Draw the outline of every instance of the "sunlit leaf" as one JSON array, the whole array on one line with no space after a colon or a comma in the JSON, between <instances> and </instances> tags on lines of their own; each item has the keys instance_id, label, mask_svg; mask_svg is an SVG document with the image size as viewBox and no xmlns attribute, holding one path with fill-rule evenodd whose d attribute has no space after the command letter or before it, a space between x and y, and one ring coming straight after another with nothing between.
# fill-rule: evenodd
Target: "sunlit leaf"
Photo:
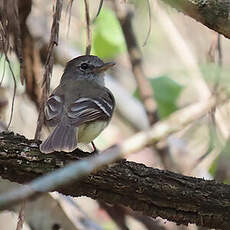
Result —
<instances>
[{"instance_id":1,"label":"sunlit leaf","mask_svg":"<svg viewBox=\"0 0 230 230\"><path fill-rule=\"evenodd\" d=\"M125 42L121 28L119 23L113 11L106 8L104 8L96 20L96 24L95 28L93 32L93 49L92 53L102 58L113 58L125 50Z\"/></svg>"},{"instance_id":2,"label":"sunlit leaf","mask_svg":"<svg viewBox=\"0 0 230 230\"><path fill-rule=\"evenodd\" d=\"M173 80L166 76L161 76L156 78L150 79L150 82L154 92L154 97L156 101L157 105L157 111L160 118L165 118L175 111L176 109L177 111L177 100L183 88L183 86L182 86ZM139 95L136 91L135 96L139 97Z\"/></svg>"}]
</instances>

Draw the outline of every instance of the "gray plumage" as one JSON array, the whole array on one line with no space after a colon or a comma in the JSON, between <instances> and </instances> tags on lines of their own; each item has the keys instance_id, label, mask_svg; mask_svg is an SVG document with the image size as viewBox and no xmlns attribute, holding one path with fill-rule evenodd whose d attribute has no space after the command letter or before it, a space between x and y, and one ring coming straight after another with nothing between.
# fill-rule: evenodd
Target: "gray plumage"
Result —
<instances>
[{"instance_id":1,"label":"gray plumage","mask_svg":"<svg viewBox=\"0 0 230 230\"><path fill-rule=\"evenodd\" d=\"M55 151L64 151L69 152L74 150L77 146L77 142L89 143L106 127L110 120L114 111L115 101L112 94L104 85L103 72L115 63L105 63L96 56L86 55L74 59L68 62L61 80L60 84L53 92L48 99L45 108L45 122L48 127L52 127L53 130L49 136L40 146L41 153L49 153Z\"/></svg>"}]
</instances>

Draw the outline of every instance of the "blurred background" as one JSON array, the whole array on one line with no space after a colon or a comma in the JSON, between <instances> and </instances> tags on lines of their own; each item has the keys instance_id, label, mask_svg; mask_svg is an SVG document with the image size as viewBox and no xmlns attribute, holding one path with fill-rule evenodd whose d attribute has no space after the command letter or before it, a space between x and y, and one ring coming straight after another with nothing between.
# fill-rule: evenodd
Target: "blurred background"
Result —
<instances>
[{"instance_id":1,"label":"blurred background","mask_svg":"<svg viewBox=\"0 0 230 230\"><path fill-rule=\"evenodd\" d=\"M230 162L229 145L229 116L230 110L228 100L223 103L223 98L228 98L230 91L230 43L227 39L189 17L158 1L150 1L150 9L147 1L134 0L126 1L120 0L119 5L132 13L132 23L137 42L142 54L142 68L154 93L157 121L166 119L175 111L198 102L208 100L212 94L217 98L217 107L210 111L204 111L201 119L193 121L181 131L172 135L167 140L162 140L154 150L150 147L129 156L128 160L143 163L148 166L162 169L166 169L187 175L209 179L214 178L225 183L229 181L230 171L228 166ZM143 105L127 51L126 44L112 1L105 1L98 17L94 20L98 9L99 1L89 1L92 38L92 54L100 57L105 61L115 61L116 65L106 76L106 85L113 93L117 103L116 110L111 123L95 141L96 146L102 150L131 136L136 132L147 129L150 125ZM133 229L137 230L152 229L198 229L195 225L181 226L160 218L155 220L135 214L130 209L115 207L112 214L108 208L87 197L80 197L73 200L56 193L52 193L41 198L29 207L28 220L23 229L30 229L35 223L40 227L35 229L46 229L45 224L49 225L53 219L60 215L58 223L51 229L59 229L63 223L71 222L71 227L62 229ZM38 111L36 102L40 93L36 91L40 89L44 70L43 65L45 61L48 43L50 38L50 29L52 24L53 2L38 0L33 0L32 7L26 22L33 44L33 57L32 70L35 83L30 83L34 86L25 86L20 83L20 67L17 57L13 52L9 53L10 62L16 78L17 86L16 95L13 107L13 114L10 130L30 138L34 138L37 123ZM55 50L54 66L51 81L51 91L58 85L66 62L75 57L85 53L86 41L86 30L84 1L64 1L59 32L59 43ZM11 72L5 58L1 53L0 66L0 114L1 118L0 129L4 130L9 122L12 109L12 103L14 88L14 83ZM7 230L16 229L18 213L10 212L0 213L0 222L1 230ZM0 193L17 185L2 180ZM124 227L118 220L118 212L124 212ZM43 130L42 139L48 134ZM149 29L151 34L147 37ZM31 211L33 207L36 211Z\"/></svg>"}]
</instances>

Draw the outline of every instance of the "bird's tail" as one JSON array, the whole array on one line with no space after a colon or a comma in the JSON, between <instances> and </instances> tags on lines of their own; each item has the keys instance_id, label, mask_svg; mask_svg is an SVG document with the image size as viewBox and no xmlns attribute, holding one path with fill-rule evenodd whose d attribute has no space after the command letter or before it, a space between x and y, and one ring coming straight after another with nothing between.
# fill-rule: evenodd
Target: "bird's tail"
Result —
<instances>
[{"instance_id":1,"label":"bird's tail","mask_svg":"<svg viewBox=\"0 0 230 230\"><path fill-rule=\"evenodd\" d=\"M40 151L44 153L50 153L56 151L61 151L70 152L74 150L77 146L76 132L76 128L69 125L66 125L62 123L64 122L60 122L49 136L40 146Z\"/></svg>"}]
</instances>

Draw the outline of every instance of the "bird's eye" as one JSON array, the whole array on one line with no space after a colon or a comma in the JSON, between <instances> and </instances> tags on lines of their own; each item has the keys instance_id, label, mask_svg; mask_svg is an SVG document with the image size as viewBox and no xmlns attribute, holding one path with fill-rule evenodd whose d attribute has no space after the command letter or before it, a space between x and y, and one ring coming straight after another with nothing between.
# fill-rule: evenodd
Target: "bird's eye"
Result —
<instances>
[{"instance_id":1,"label":"bird's eye","mask_svg":"<svg viewBox=\"0 0 230 230\"><path fill-rule=\"evenodd\" d=\"M85 70L90 66L86 63L82 63L80 67L82 70Z\"/></svg>"}]
</instances>

